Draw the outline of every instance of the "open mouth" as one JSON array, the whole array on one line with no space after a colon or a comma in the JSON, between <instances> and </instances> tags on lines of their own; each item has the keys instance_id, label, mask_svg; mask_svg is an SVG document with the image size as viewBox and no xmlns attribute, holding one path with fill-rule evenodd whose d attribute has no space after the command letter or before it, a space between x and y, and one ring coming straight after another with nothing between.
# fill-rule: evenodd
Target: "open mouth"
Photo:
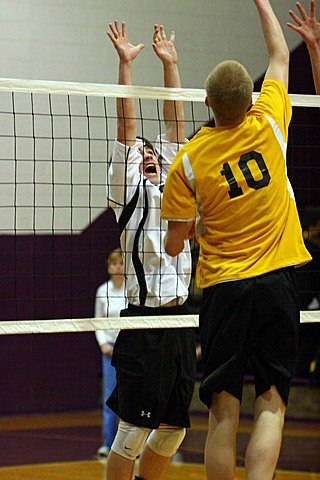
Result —
<instances>
[{"instance_id":1,"label":"open mouth","mask_svg":"<svg viewBox=\"0 0 320 480\"><path fill-rule=\"evenodd\" d=\"M154 163L150 163L146 165L145 169L145 173L150 174L155 174L157 173L156 166Z\"/></svg>"}]
</instances>

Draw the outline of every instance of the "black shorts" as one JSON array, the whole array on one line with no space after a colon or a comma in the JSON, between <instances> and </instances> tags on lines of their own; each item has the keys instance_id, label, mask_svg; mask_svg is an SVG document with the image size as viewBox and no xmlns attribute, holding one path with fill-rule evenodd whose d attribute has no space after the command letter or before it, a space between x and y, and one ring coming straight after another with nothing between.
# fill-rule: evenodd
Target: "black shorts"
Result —
<instances>
[{"instance_id":1,"label":"black shorts","mask_svg":"<svg viewBox=\"0 0 320 480\"><path fill-rule=\"evenodd\" d=\"M287 267L257 277L218 284L204 290L200 314L200 323L202 354L204 362L204 373L200 388L200 399L210 408L212 394L226 391L241 401L244 377L249 358L254 376L256 397L270 389L273 384L287 405L291 379L294 372L298 346L299 326L299 313L297 303L297 289L294 267Z\"/></svg>"},{"instance_id":2,"label":"black shorts","mask_svg":"<svg viewBox=\"0 0 320 480\"><path fill-rule=\"evenodd\" d=\"M116 368L117 380L116 387L106 404L123 420L132 424L152 429L158 428L161 423L182 427L190 427L190 422L188 410L190 405L194 389L196 368L195 347L195 328L162 328L160 329L133 329L120 331L114 347L112 363ZM120 316L135 316L188 314L189 312L186 306L158 308L138 307L129 305L128 309L122 311Z\"/></svg>"}]
</instances>

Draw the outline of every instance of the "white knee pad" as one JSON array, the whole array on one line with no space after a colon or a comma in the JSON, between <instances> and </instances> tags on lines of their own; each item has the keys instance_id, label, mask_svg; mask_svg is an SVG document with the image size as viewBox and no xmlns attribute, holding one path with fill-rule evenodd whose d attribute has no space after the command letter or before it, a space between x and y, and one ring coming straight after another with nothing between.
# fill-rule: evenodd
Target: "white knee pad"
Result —
<instances>
[{"instance_id":1,"label":"white knee pad","mask_svg":"<svg viewBox=\"0 0 320 480\"><path fill-rule=\"evenodd\" d=\"M147 428L139 427L129 423L120 420L118 427L117 433L111 448L117 454L130 460L135 460L140 454L143 448L147 438L149 430Z\"/></svg>"},{"instance_id":2,"label":"white knee pad","mask_svg":"<svg viewBox=\"0 0 320 480\"><path fill-rule=\"evenodd\" d=\"M148 446L155 452L160 455L167 457L170 457L175 454L182 442L187 431L183 428L167 425L160 425L158 429L152 431L147 441Z\"/></svg>"}]
</instances>

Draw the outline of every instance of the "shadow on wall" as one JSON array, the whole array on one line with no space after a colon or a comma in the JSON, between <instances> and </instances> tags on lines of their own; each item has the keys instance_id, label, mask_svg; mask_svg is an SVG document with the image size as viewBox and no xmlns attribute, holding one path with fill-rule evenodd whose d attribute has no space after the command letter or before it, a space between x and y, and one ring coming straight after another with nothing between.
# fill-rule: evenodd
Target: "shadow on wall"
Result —
<instances>
[{"instance_id":1,"label":"shadow on wall","mask_svg":"<svg viewBox=\"0 0 320 480\"><path fill-rule=\"evenodd\" d=\"M315 204L319 203L319 169L320 147L319 137L320 125L320 110L317 108L306 108L294 107L292 119L289 131L287 160L288 168L288 176L293 187L298 208L300 209L309 204ZM290 62L289 81L289 93L295 94L314 95L315 91L312 74L311 66L309 56L305 43L301 43L291 54ZM255 82L254 91L260 91L263 78L262 77Z\"/></svg>"}]
</instances>

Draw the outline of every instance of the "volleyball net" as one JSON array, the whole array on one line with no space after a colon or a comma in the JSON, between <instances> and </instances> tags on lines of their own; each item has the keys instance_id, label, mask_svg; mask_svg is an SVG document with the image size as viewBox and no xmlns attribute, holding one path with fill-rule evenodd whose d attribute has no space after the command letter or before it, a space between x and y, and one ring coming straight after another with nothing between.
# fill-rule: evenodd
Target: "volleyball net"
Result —
<instances>
[{"instance_id":1,"label":"volleyball net","mask_svg":"<svg viewBox=\"0 0 320 480\"><path fill-rule=\"evenodd\" d=\"M152 139L164 131L162 111L162 101L184 101L186 137L190 138L201 126L210 122L209 112L204 103L206 91L195 89L179 89L4 79L0 79L0 213L1 299L0 334L92 331L100 329L180 327L198 325L197 311L202 293L196 290L193 274L189 298L194 312L191 316L143 317L139 320L130 318L94 318L94 306L98 287L107 280L106 263L107 254L119 245L119 231L114 215L106 200L106 174L107 160L112 154L116 133L116 98L135 98L137 107L137 134ZM294 112L288 147L288 174L296 195L298 210L310 205L320 204L319 169L320 147L319 136L320 96L291 95ZM301 322L316 322L320 320L320 309L301 311ZM196 249L193 254L196 263Z\"/></svg>"}]
</instances>

